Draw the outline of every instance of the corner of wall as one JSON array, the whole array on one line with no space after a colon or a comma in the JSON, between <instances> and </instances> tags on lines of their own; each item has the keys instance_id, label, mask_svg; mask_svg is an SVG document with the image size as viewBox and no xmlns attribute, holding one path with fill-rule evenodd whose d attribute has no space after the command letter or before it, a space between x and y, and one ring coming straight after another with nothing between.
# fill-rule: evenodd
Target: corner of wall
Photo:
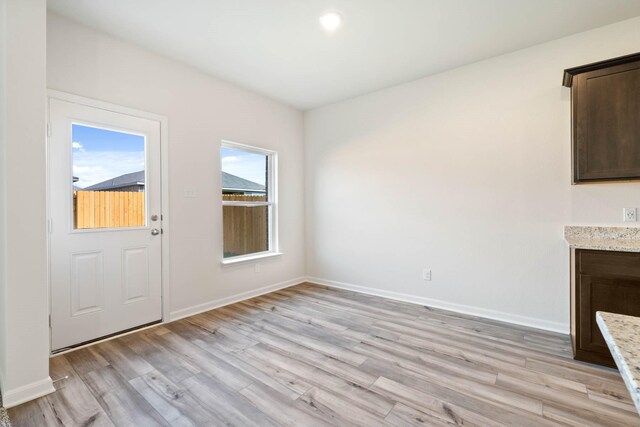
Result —
<instances>
[{"instance_id":1,"label":"corner of wall","mask_svg":"<svg viewBox=\"0 0 640 427\"><path fill-rule=\"evenodd\" d=\"M46 180L44 172L45 159L46 89L46 0L0 0L0 100L0 137L2 141L0 153L0 376L4 406L13 406L55 391L49 373L48 289L46 283L46 249L45 208ZM20 190L26 186L34 193L28 200L21 197ZM20 204L24 211L15 209Z\"/></svg>"},{"instance_id":2,"label":"corner of wall","mask_svg":"<svg viewBox=\"0 0 640 427\"><path fill-rule=\"evenodd\" d=\"M6 236L5 232L6 228L5 209L5 184L6 180L5 173L6 119L6 53L6 11L6 0L0 0L0 394L4 391L6 375L6 333L5 329L6 325L6 313L5 309L6 301L6 270L5 266L6 246Z\"/></svg>"},{"instance_id":3,"label":"corner of wall","mask_svg":"<svg viewBox=\"0 0 640 427\"><path fill-rule=\"evenodd\" d=\"M10 408L46 395L56 391L53 385L52 379L48 376L46 378L27 384L23 386L8 390L2 394L2 403L5 408Z\"/></svg>"},{"instance_id":4,"label":"corner of wall","mask_svg":"<svg viewBox=\"0 0 640 427\"><path fill-rule=\"evenodd\" d=\"M169 322L177 320L228 305L273 292L303 283L307 280L304 276L278 283L273 284L249 291L223 298L217 299L182 309L174 311L170 313Z\"/></svg>"}]
</instances>

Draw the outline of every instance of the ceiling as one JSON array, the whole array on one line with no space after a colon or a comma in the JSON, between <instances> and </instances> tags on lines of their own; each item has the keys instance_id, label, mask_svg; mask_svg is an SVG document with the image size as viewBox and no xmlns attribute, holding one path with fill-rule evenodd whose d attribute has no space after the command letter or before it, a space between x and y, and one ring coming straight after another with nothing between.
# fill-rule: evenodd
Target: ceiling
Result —
<instances>
[{"instance_id":1,"label":"ceiling","mask_svg":"<svg viewBox=\"0 0 640 427\"><path fill-rule=\"evenodd\" d=\"M640 0L134 0L48 0L49 9L66 17L195 67L210 74L258 92L303 110L309 109L412 80L466 64L640 15ZM325 33L318 23L319 15L328 10L340 11L344 18L344 25L332 34Z\"/></svg>"}]
</instances>

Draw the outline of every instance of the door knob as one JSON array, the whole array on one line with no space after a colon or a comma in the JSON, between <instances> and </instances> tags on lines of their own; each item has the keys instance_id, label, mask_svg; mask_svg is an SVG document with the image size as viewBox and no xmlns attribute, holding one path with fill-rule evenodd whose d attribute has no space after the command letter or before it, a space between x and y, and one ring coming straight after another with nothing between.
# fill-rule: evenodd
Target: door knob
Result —
<instances>
[{"instance_id":1,"label":"door knob","mask_svg":"<svg viewBox=\"0 0 640 427\"><path fill-rule=\"evenodd\" d=\"M160 230L155 228L151 230L151 234L154 236L158 235L159 233L160 235Z\"/></svg>"}]
</instances>

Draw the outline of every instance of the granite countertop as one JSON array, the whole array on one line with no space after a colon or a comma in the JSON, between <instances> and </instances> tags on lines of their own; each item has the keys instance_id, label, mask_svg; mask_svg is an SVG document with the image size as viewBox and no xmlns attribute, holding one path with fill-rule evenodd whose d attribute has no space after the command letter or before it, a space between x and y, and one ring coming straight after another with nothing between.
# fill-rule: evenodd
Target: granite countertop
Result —
<instances>
[{"instance_id":1,"label":"granite countertop","mask_svg":"<svg viewBox=\"0 0 640 427\"><path fill-rule=\"evenodd\" d=\"M604 312L596 312L596 319L613 357L633 400L638 411L640 414L640 317L629 316Z\"/></svg>"},{"instance_id":2,"label":"granite countertop","mask_svg":"<svg viewBox=\"0 0 640 427\"><path fill-rule=\"evenodd\" d=\"M582 226L565 226L564 231L564 237L570 248L581 249L587 249L611 251L640 252L640 227L604 227Z\"/></svg>"}]
</instances>

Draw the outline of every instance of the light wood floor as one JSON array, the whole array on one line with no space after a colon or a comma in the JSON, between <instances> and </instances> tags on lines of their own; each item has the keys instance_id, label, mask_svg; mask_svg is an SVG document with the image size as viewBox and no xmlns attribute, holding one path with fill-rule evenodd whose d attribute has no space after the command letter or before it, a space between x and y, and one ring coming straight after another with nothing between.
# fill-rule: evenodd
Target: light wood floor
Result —
<instances>
[{"instance_id":1,"label":"light wood floor","mask_svg":"<svg viewBox=\"0 0 640 427\"><path fill-rule=\"evenodd\" d=\"M51 358L51 377L68 379L56 383L58 392L9 410L13 426L94 425L144 426L151 425L225 425L248 426L384 425L407 426L477 425L481 426L610 425L638 426L640 421L617 371L576 362L570 358L570 342L566 336L313 285L301 285Z\"/></svg>"}]
</instances>

